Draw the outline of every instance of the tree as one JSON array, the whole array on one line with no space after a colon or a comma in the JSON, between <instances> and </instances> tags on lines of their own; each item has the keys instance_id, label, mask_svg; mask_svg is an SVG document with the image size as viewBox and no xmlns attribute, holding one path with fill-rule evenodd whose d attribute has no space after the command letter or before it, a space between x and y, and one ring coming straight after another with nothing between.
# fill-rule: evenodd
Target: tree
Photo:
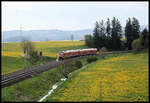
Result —
<instances>
[{"instance_id":1,"label":"tree","mask_svg":"<svg viewBox=\"0 0 150 103\"><path fill-rule=\"evenodd\" d=\"M131 50L132 49L131 44L133 40L132 34L133 32L132 31L133 29L132 28L131 19L129 17L128 20L127 19L125 29L125 33L126 41L127 39L126 45L128 48L128 50Z\"/></svg>"},{"instance_id":2,"label":"tree","mask_svg":"<svg viewBox=\"0 0 150 103\"><path fill-rule=\"evenodd\" d=\"M139 38L140 30L139 31L140 27L139 22L136 18L133 17L132 22L132 34L134 39L135 39Z\"/></svg>"},{"instance_id":3,"label":"tree","mask_svg":"<svg viewBox=\"0 0 150 103\"><path fill-rule=\"evenodd\" d=\"M93 39L92 35L88 34L86 35L85 36L85 45L89 47L93 47Z\"/></svg>"},{"instance_id":4,"label":"tree","mask_svg":"<svg viewBox=\"0 0 150 103\"><path fill-rule=\"evenodd\" d=\"M106 34L106 30L104 25L104 21L102 19L99 23L96 21L93 35L93 41L94 47L98 48L98 50L101 48L106 46L107 41Z\"/></svg>"},{"instance_id":5,"label":"tree","mask_svg":"<svg viewBox=\"0 0 150 103\"><path fill-rule=\"evenodd\" d=\"M149 33L146 28L142 31L140 38L141 40L141 45L145 48L147 48L149 44Z\"/></svg>"},{"instance_id":6,"label":"tree","mask_svg":"<svg viewBox=\"0 0 150 103\"><path fill-rule=\"evenodd\" d=\"M72 33L71 38L72 42L74 39L74 35Z\"/></svg>"},{"instance_id":7,"label":"tree","mask_svg":"<svg viewBox=\"0 0 150 103\"><path fill-rule=\"evenodd\" d=\"M106 38L107 38L106 46L108 49L111 48L111 40L110 42L111 38L111 25L109 17L106 22L106 36L107 34Z\"/></svg>"},{"instance_id":8,"label":"tree","mask_svg":"<svg viewBox=\"0 0 150 103\"><path fill-rule=\"evenodd\" d=\"M125 29L125 33L126 41L127 39L126 45L128 48L128 50L131 50L132 48L131 43L132 45L133 40L137 39L138 38L139 38L140 31L139 28L140 28L139 21L135 18L133 16L132 22L130 18L127 20Z\"/></svg>"},{"instance_id":9,"label":"tree","mask_svg":"<svg viewBox=\"0 0 150 103\"><path fill-rule=\"evenodd\" d=\"M93 33L94 46L95 47L99 49L99 45L98 47L99 41L99 29L100 27L98 22L96 21Z\"/></svg>"},{"instance_id":10,"label":"tree","mask_svg":"<svg viewBox=\"0 0 150 103\"><path fill-rule=\"evenodd\" d=\"M104 25L104 21L102 19L99 24L99 43L98 41L99 48L105 47L106 45L107 40L106 39L106 35L104 34L106 34L105 30L106 30Z\"/></svg>"},{"instance_id":11,"label":"tree","mask_svg":"<svg viewBox=\"0 0 150 103\"><path fill-rule=\"evenodd\" d=\"M148 47L149 43L149 34L147 30L148 29L144 29L141 34L139 38L134 40L133 39L132 46L134 53L137 53Z\"/></svg>"},{"instance_id":12,"label":"tree","mask_svg":"<svg viewBox=\"0 0 150 103\"><path fill-rule=\"evenodd\" d=\"M102 20L98 23L96 20L93 36L93 41L94 47L98 48L99 49L103 47L105 47L109 49L110 50L121 50L122 48L122 41L120 40L122 37L122 28L119 20L114 17L113 18L113 19L111 23L110 22L109 17L106 22L106 26L105 28L104 21Z\"/></svg>"},{"instance_id":13,"label":"tree","mask_svg":"<svg viewBox=\"0 0 150 103\"><path fill-rule=\"evenodd\" d=\"M119 20L114 17L113 16L112 24L111 37L110 44L111 42L111 49L114 50L119 50L123 49L121 47L121 43L122 45L120 38L121 40L122 34L122 28L120 23Z\"/></svg>"},{"instance_id":14,"label":"tree","mask_svg":"<svg viewBox=\"0 0 150 103\"><path fill-rule=\"evenodd\" d=\"M26 54L28 50L29 46L28 48L28 45L30 41L28 39L24 38L23 38L20 44L24 52L24 54Z\"/></svg>"},{"instance_id":15,"label":"tree","mask_svg":"<svg viewBox=\"0 0 150 103\"><path fill-rule=\"evenodd\" d=\"M130 45L132 45L132 49L134 53L137 53L144 49L141 43L141 39L138 38L138 39L133 40L132 44Z\"/></svg>"},{"instance_id":16,"label":"tree","mask_svg":"<svg viewBox=\"0 0 150 103\"><path fill-rule=\"evenodd\" d=\"M26 39L24 39L20 42L22 43L20 44L24 51L24 53L26 53L28 57L27 60L32 64L33 64L39 59L39 55L38 54L36 50L35 52L35 48L32 42Z\"/></svg>"},{"instance_id":17,"label":"tree","mask_svg":"<svg viewBox=\"0 0 150 103\"><path fill-rule=\"evenodd\" d=\"M108 17L106 24L106 31L107 37L110 37L111 33L111 28L110 19Z\"/></svg>"}]
</instances>

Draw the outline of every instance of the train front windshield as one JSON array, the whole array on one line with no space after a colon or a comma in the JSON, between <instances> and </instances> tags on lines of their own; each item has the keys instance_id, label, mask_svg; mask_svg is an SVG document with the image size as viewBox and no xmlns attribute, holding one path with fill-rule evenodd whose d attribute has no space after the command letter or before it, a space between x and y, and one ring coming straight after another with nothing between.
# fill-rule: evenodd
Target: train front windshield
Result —
<instances>
[{"instance_id":1,"label":"train front windshield","mask_svg":"<svg viewBox=\"0 0 150 103\"><path fill-rule=\"evenodd\" d=\"M63 52L60 52L59 55L62 56L63 54Z\"/></svg>"}]
</instances>

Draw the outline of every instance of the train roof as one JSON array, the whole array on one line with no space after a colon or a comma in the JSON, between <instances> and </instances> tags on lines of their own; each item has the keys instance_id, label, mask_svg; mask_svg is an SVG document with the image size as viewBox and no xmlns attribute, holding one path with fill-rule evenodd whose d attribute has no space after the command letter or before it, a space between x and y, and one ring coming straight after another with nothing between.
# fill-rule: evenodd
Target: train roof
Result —
<instances>
[{"instance_id":1,"label":"train roof","mask_svg":"<svg viewBox=\"0 0 150 103\"><path fill-rule=\"evenodd\" d=\"M65 52L66 53L71 52L75 52L80 50L80 51L93 50L97 50L97 48L89 48L85 49L80 49L72 50L60 51L61 52Z\"/></svg>"}]
</instances>

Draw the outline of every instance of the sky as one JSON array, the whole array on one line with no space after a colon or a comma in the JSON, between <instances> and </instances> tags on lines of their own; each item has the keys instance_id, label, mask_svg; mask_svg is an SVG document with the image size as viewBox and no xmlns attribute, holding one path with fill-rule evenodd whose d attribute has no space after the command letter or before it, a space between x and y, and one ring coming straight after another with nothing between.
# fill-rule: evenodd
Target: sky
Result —
<instances>
[{"instance_id":1,"label":"sky","mask_svg":"<svg viewBox=\"0 0 150 103\"><path fill-rule=\"evenodd\" d=\"M122 26L125 26L126 22L126 21L129 17L132 18L134 17L138 19L140 23L140 25L148 25L149 18L148 11L148 1L140 2L88 2L38 2L4 2L4 1L1 3L2 7L2 13L1 11L2 17L1 19L2 23L2 28L1 26L2 31L15 30L46 30L50 29L69 30L74 30L89 29L93 29L96 21L99 21L103 19L105 22L109 17L112 21L113 16L114 17L118 18Z\"/></svg>"}]
</instances>

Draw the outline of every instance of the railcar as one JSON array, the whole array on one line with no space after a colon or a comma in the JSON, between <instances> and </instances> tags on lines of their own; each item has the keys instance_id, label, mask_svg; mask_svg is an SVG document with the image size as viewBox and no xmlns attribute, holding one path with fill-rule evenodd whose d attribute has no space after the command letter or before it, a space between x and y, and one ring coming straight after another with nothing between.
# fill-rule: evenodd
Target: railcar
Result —
<instances>
[{"instance_id":1,"label":"railcar","mask_svg":"<svg viewBox=\"0 0 150 103\"><path fill-rule=\"evenodd\" d=\"M80 49L72 50L60 51L57 55L57 60L62 60L68 58L81 56L90 55L94 55L98 53L98 52L97 48L90 48L86 49Z\"/></svg>"}]
</instances>

